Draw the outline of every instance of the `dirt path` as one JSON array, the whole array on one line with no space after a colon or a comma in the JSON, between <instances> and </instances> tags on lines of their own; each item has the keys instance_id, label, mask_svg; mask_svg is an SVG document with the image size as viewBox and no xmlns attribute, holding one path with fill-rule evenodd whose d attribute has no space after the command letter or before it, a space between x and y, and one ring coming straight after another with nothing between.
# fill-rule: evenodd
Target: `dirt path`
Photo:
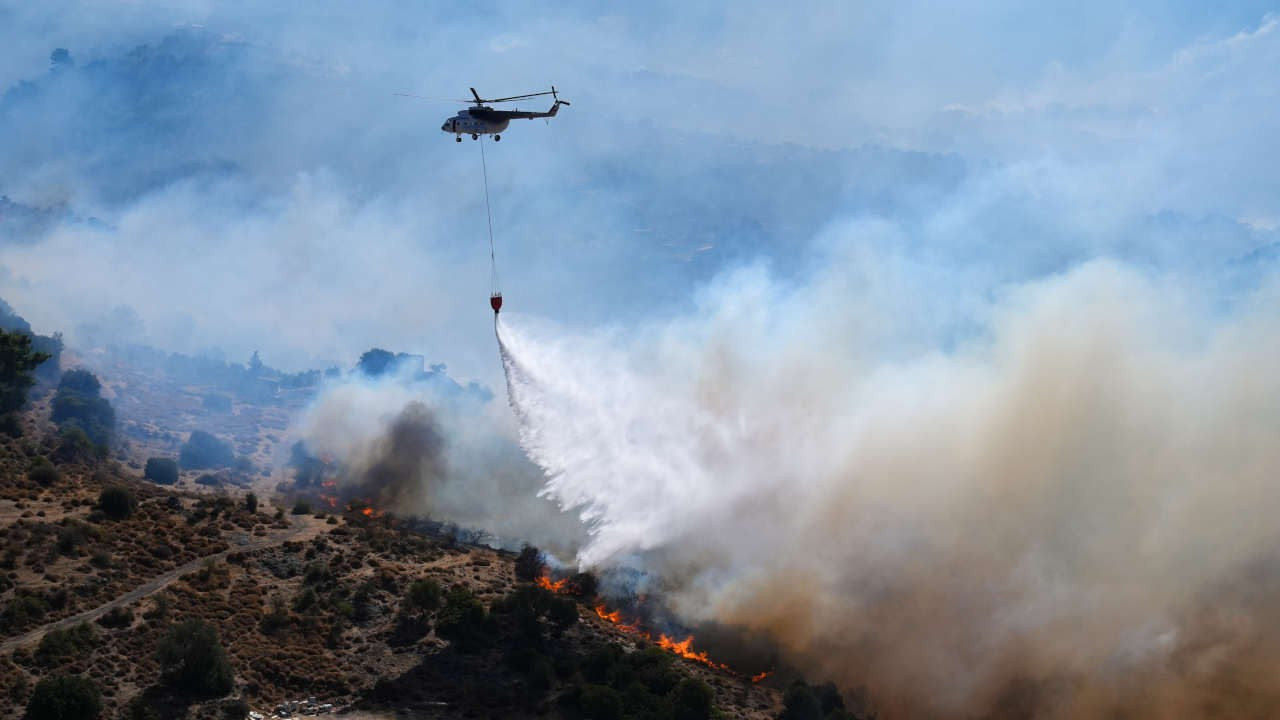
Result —
<instances>
[{"instance_id":1,"label":"dirt path","mask_svg":"<svg viewBox=\"0 0 1280 720\"><path fill-rule=\"evenodd\" d=\"M279 535L251 540L234 545L226 550L197 558L154 578L100 606L44 625L0 643L0 653L8 653L20 647L37 641L52 630L63 629L85 622L92 622L114 608L130 604L157 592L166 587L180 577L199 568L207 561L221 559L233 552L249 552L281 544L291 540L308 539L319 533L321 525L299 517L293 517L291 529Z\"/></svg>"}]
</instances>

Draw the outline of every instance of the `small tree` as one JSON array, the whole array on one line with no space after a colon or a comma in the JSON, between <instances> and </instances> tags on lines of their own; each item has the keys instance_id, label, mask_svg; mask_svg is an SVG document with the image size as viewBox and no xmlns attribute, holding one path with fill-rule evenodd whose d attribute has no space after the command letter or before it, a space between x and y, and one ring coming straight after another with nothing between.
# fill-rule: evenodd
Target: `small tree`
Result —
<instances>
[{"instance_id":1,"label":"small tree","mask_svg":"<svg viewBox=\"0 0 1280 720\"><path fill-rule=\"evenodd\" d=\"M407 600L411 607L424 611L433 611L440 607L442 592L440 585L436 581L429 579L420 579L414 581L409 587Z\"/></svg>"},{"instance_id":2,"label":"small tree","mask_svg":"<svg viewBox=\"0 0 1280 720\"><path fill-rule=\"evenodd\" d=\"M106 446L110 444L115 428L115 413L109 402L100 396L101 385L98 379L88 370L77 369L64 372L53 400L51 418L64 429L75 426L81 428L95 444Z\"/></svg>"},{"instance_id":3,"label":"small tree","mask_svg":"<svg viewBox=\"0 0 1280 720\"><path fill-rule=\"evenodd\" d=\"M778 720L822 720L823 716L821 703L807 684L802 679L797 679L786 691L783 698L784 708L783 712L778 716Z\"/></svg>"},{"instance_id":4,"label":"small tree","mask_svg":"<svg viewBox=\"0 0 1280 720\"><path fill-rule=\"evenodd\" d=\"M395 360L395 354L380 348L372 348L361 355L356 368L364 374L373 377L379 376L389 371Z\"/></svg>"},{"instance_id":5,"label":"small tree","mask_svg":"<svg viewBox=\"0 0 1280 720\"><path fill-rule=\"evenodd\" d=\"M705 720L712 717L713 710L714 690L705 682L695 678L686 678L676 686L671 695L674 720Z\"/></svg>"},{"instance_id":6,"label":"small tree","mask_svg":"<svg viewBox=\"0 0 1280 720\"><path fill-rule=\"evenodd\" d=\"M31 464L27 472L27 478L44 487L47 487L57 482L61 479L61 474L57 468L49 459L43 456L38 456Z\"/></svg>"},{"instance_id":7,"label":"small tree","mask_svg":"<svg viewBox=\"0 0 1280 720\"><path fill-rule=\"evenodd\" d=\"M0 414L10 413L21 409L26 401L28 389L35 383L31 371L51 357L48 353L32 351L32 336L19 332L7 332L0 329Z\"/></svg>"},{"instance_id":8,"label":"small tree","mask_svg":"<svg viewBox=\"0 0 1280 720\"><path fill-rule=\"evenodd\" d=\"M197 430L191 433L188 440L180 449L179 462L182 468L191 469L230 467L234 464L236 459L233 449L230 444L205 431Z\"/></svg>"},{"instance_id":9,"label":"small tree","mask_svg":"<svg viewBox=\"0 0 1280 720\"><path fill-rule=\"evenodd\" d=\"M128 489L122 486L112 485L102 489L99 498L99 507L109 517L115 520L123 520L131 517L137 505L137 500L134 494Z\"/></svg>"},{"instance_id":10,"label":"small tree","mask_svg":"<svg viewBox=\"0 0 1280 720\"><path fill-rule=\"evenodd\" d=\"M219 696L231 691L234 673L226 653L220 644L215 630L198 618L192 618L170 627L168 634L159 644L157 655L161 669L161 678L172 687L202 696Z\"/></svg>"},{"instance_id":11,"label":"small tree","mask_svg":"<svg viewBox=\"0 0 1280 720\"><path fill-rule=\"evenodd\" d=\"M64 675L42 679L36 686L26 710L26 720L95 720L101 713L102 707L100 690L95 683L85 677Z\"/></svg>"},{"instance_id":12,"label":"small tree","mask_svg":"<svg viewBox=\"0 0 1280 720\"><path fill-rule=\"evenodd\" d=\"M526 544L522 548L515 562L515 575L518 580L530 582L541 576L545 567L541 552L536 548Z\"/></svg>"},{"instance_id":13,"label":"small tree","mask_svg":"<svg viewBox=\"0 0 1280 720\"><path fill-rule=\"evenodd\" d=\"M252 514L257 512L259 502L255 493L249 492L245 498L245 507L248 512Z\"/></svg>"},{"instance_id":14,"label":"small tree","mask_svg":"<svg viewBox=\"0 0 1280 720\"><path fill-rule=\"evenodd\" d=\"M144 472L144 478L152 482L163 485L171 485L176 484L179 478L179 470L177 462L173 458L154 457L147 460Z\"/></svg>"}]
</instances>

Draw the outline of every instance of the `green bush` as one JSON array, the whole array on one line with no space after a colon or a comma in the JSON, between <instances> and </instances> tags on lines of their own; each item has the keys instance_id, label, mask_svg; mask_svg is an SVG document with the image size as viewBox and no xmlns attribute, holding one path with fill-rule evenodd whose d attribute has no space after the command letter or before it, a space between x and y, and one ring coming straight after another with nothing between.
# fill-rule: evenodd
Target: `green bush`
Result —
<instances>
[{"instance_id":1,"label":"green bush","mask_svg":"<svg viewBox=\"0 0 1280 720\"><path fill-rule=\"evenodd\" d=\"M62 663L78 655L87 653L96 640L96 633L88 623L81 623L68 629L55 629L45 634L37 647L34 657L41 665L49 666Z\"/></svg>"},{"instance_id":2,"label":"green bush","mask_svg":"<svg viewBox=\"0 0 1280 720\"><path fill-rule=\"evenodd\" d=\"M446 593L443 606L437 616L437 634L453 642L456 649L462 652L476 651L485 645L487 639L484 626L486 615L484 607L472 592L459 585L453 587Z\"/></svg>"},{"instance_id":3,"label":"green bush","mask_svg":"<svg viewBox=\"0 0 1280 720\"><path fill-rule=\"evenodd\" d=\"M674 720L705 720L712 717L713 709L714 692L708 684L698 678L685 678L676 687L672 693L671 702Z\"/></svg>"},{"instance_id":4,"label":"green bush","mask_svg":"<svg viewBox=\"0 0 1280 720\"><path fill-rule=\"evenodd\" d=\"M48 487L61 480L61 473L53 463L46 457L42 456L38 456L32 462L27 471L27 478L43 487Z\"/></svg>"},{"instance_id":5,"label":"green bush","mask_svg":"<svg viewBox=\"0 0 1280 720\"><path fill-rule=\"evenodd\" d=\"M123 520L131 517L137 506L136 496L128 488L117 485L112 485L104 488L100 491L98 506L109 517L115 520Z\"/></svg>"},{"instance_id":6,"label":"green bush","mask_svg":"<svg viewBox=\"0 0 1280 720\"><path fill-rule=\"evenodd\" d=\"M144 478L152 482L163 485L173 485L177 483L179 478L179 470L177 462L173 458L154 457L147 460L144 472Z\"/></svg>"},{"instance_id":7,"label":"green bush","mask_svg":"<svg viewBox=\"0 0 1280 720\"><path fill-rule=\"evenodd\" d=\"M108 455L106 446L95 443L82 427L75 423L67 423L60 432L58 446L54 453L55 458L63 462L76 462L89 463L103 459Z\"/></svg>"},{"instance_id":8,"label":"green bush","mask_svg":"<svg viewBox=\"0 0 1280 720\"><path fill-rule=\"evenodd\" d=\"M420 579L414 581L409 587L407 600L410 607L429 612L438 609L441 603L442 589L438 582L430 579Z\"/></svg>"},{"instance_id":9,"label":"green bush","mask_svg":"<svg viewBox=\"0 0 1280 720\"><path fill-rule=\"evenodd\" d=\"M798 679L788 687L784 694L783 701L784 707L783 712L779 714L778 720L823 720L824 715L822 705L811 689L803 680Z\"/></svg>"},{"instance_id":10,"label":"green bush","mask_svg":"<svg viewBox=\"0 0 1280 720\"><path fill-rule=\"evenodd\" d=\"M587 685L582 690L578 700L579 706L585 716L597 720L617 720L622 717L623 699L620 693L610 687L597 685Z\"/></svg>"},{"instance_id":11,"label":"green bush","mask_svg":"<svg viewBox=\"0 0 1280 720\"><path fill-rule=\"evenodd\" d=\"M224 695L231 690L234 673L226 652L220 644L215 630L200 619L193 618L171 626L165 638L161 640L157 653L163 680L172 687L201 696L211 697Z\"/></svg>"},{"instance_id":12,"label":"green bush","mask_svg":"<svg viewBox=\"0 0 1280 720\"><path fill-rule=\"evenodd\" d=\"M312 513L312 508L309 502L299 499L296 502L292 510L292 514L297 515L306 515Z\"/></svg>"},{"instance_id":13,"label":"green bush","mask_svg":"<svg viewBox=\"0 0 1280 720\"><path fill-rule=\"evenodd\" d=\"M124 715L125 720L160 720L160 715L150 700L142 695L137 695L132 698L126 707Z\"/></svg>"},{"instance_id":14,"label":"green bush","mask_svg":"<svg viewBox=\"0 0 1280 720\"><path fill-rule=\"evenodd\" d=\"M197 430L192 432L187 441L180 449L179 463L183 469L194 469L231 467L235 462L235 455L231 445L208 432Z\"/></svg>"},{"instance_id":15,"label":"green bush","mask_svg":"<svg viewBox=\"0 0 1280 720\"><path fill-rule=\"evenodd\" d=\"M102 712L101 693L96 684L84 677L66 675L46 678L38 682L26 709L26 720L95 720Z\"/></svg>"},{"instance_id":16,"label":"green bush","mask_svg":"<svg viewBox=\"0 0 1280 720\"><path fill-rule=\"evenodd\" d=\"M542 559L541 551L536 548L526 544L522 548L515 562L515 577L520 581L531 582L542 575L545 565Z\"/></svg>"},{"instance_id":17,"label":"green bush","mask_svg":"<svg viewBox=\"0 0 1280 720\"><path fill-rule=\"evenodd\" d=\"M28 333L0 331L0 413L7 414L21 409L26 402L27 392L34 382L31 371L51 357L48 353L37 352L32 349L32 338Z\"/></svg>"},{"instance_id":18,"label":"green bush","mask_svg":"<svg viewBox=\"0 0 1280 720\"><path fill-rule=\"evenodd\" d=\"M248 512L252 514L257 512L259 501L255 493L249 492L245 498L245 507Z\"/></svg>"},{"instance_id":19,"label":"green bush","mask_svg":"<svg viewBox=\"0 0 1280 720\"><path fill-rule=\"evenodd\" d=\"M100 382L90 371L77 369L64 372L52 403L51 419L62 428L74 426L82 428L94 444L106 446L110 444L114 431L116 419L114 411L108 400L100 396Z\"/></svg>"}]
</instances>

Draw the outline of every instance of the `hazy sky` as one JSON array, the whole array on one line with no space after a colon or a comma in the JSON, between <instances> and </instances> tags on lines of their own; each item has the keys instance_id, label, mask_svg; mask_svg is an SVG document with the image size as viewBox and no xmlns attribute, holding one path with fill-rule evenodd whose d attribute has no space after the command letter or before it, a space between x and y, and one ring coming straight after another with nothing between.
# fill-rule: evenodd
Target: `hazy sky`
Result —
<instances>
[{"instance_id":1,"label":"hazy sky","mask_svg":"<svg viewBox=\"0 0 1280 720\"><path fill-rule=\"evenodd\" d=\"M649 3L629 9L589 3L449 3L303 3L284 8L212 1L161 3L95 1L0 5L0 191L14 203L0 222L0 294L45 331L61 329L74 341L91 324L172 350L221 349L234 360L258 348L269 363L292 368L349 361L372 344L424 353L464 379L499 379L487 309L487 243L478 147L437 131L457 104L392 96L397 91L443 98L532 92L554 83L574 104L551 122L516 122L488 152L498 257L509 312L534 314L571 327L627 327L693 307L700 289L726 271L762 264L781 281L803 286L832 256L857 247L896 259L899 285L930 290L898 312L930 342L966 333L971 313L1009 285L1065 270L1095 257L1115 257L1232 292L1276 243L1280 165L1274 68L1280 65L1280 22L1262 2L1210 8L1201 3L992 4L939 8L932 3L730 3ZM51 68L53 49L67 48L74 66Z\"/></svg>"}]
</instances>

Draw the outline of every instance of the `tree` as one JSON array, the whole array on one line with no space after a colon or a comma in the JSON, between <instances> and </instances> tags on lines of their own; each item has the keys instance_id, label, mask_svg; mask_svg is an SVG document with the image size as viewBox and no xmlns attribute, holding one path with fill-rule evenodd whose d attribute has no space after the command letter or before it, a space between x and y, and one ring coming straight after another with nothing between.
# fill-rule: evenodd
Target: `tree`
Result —
<instances>
[{"instance_id":1,"label":"tree","mask_svg":"<svg viewBox=\"0 0 1280 720\"><path fill-rule=\"evenodd\" d=\"M231 445L208 432L200 430L194 430L180 450L179 463L183 469L192 469L230 467L235 463L235 456Z\"/></svg>"},{"instance_id":2,"label":"tree","mask_svg":"<svg viewBox=\"0 0 1280 720\"><path fill-rule=\"evenodd\" d=\"M137 500L134 494L127 488L117 485L103 487L100 493L99 500L99 507L107 516L115 520L123 520L129 518L133 513L137 505Z\"/></svg>"},{"instance_id":3,"label":"tree","mask_svg":"<svg viewBox=\"0 0 1280 720\"><path fill-rule=\"evenodd\" d=\"M61 479L61 473L47 457L39 456L33 460L28 469L26 477L44 487L48 487Z\"/></svg>"},{"instance_id":4,"label":"tree","mask_svg":"<svg viewBox=\"0 0 1280 720\"><path fill-rule=\"evenodd\" d=\"M255 493L249 492L245 498L245 507L248 512L252 514L257 512L259 501Z\"/></svg>"},{"instance_id":5,"label":"tree","mask_svg":"<svg viewBox=\"0 0 1280 720\"><path fill-rule=\"evenodd\" d=\"M75 369L63 373L53 400L51 418L62 428L80 427L93 443L105 446L110 444L115 424L115 413L109 402L100 396L101 385L97 377L87 370Z\"/></svg>"},{"instance_id":6,"label":"tree","mask_svg":"<svg viewBox=\"0 0 1280 720\"><path fill-rule=\"evenodd\" d=\"M430 579L417 579L409 586L407 601L410 606L416 609L429 612L438 609L441 603L442 589L437 581Z\"/></svg>"},{"instance_id":7,"label":"tree","mask_svg":"<svg viewBox=\"0 0 1280 720\"><path fill-rule=\"evenodd\" d=\"M226 652L220 644L215 630L198 618L192 618L170 627L168 634L159 644L157 655L161 669L161 678L172 687L202 696L219 696L231 691L234 673Z\"/></svg>"},{"instance_id":8,"label":"tree","mask_svg":"<svg viewBox=\"0 0 1280 720\"><path fill-rule=\"evenodd\" d=\"M783 697L784 709L782 713L778 715L778 720L823 720L822 705L809 686L802 680L798 679L788 688Z\"/></svg>"},{"instance_id":9,"label":"tree","mask_svg":"<svg viewBox=\"0 0 1280 720\"><path fill-rule=\"evenodd\" d=\"M95 683L85 677L64 675L42 679L36 686L26 710L26 720L93 720L101 715L102 707L100 690Z\"/></svg>"},{"instance_id":10,"label":"tree","mask_svg":"<svg viewBox=\"0 0 1280 720\"><path fill-rule=\"evenodd\" d=\"M673 717L677 720L703 720L712 717L714 692L706 682L695 678L685 678L675 688L672 693Z\"/></svg>"},{"instance_id":11,"label":"tree","mask_svg":"<svg viewBox=\"0 0 1280 720\"><path fill-rule=\"evenodd\" d=\"M83 462L88 463L98 459L106 458L107 446L96 444L82 428L74 424L70 424L62 430L59 436L59 443L54 455L60 462Z\"/></svg>"},{"instance_id":12,"label":"tree","mask_svg":"<svg viewBox=\"0 0 1280 720\"><path fill-rule=\"evenodd\" d=\"M397 355L384 349L378 348L373 348L363 353L357 364L357 369L364 374L373 377L381 376L394 369L397 359Z\"/></svg>"},{"instance_id":13,"label":"tree","mask_svg":"<svg viewBox=\"0 0 1280 720\"><path fill-rule=\"evenodd\" d=\"M545 565L542 559L541 551L536 548L526 544L522 548L515 562L515 576L520 581L531 582L542 575Z\"/></svg>"},{"instance_id":14,"label":"tree","mask_svg":"<svg viewBox=\"0 0 1280 720\"><path fill-rule=\"evenodd\" d=\"M31 336L20 332L9 332L0 330L0 414L8 414L20 410L26 402L28 391L35 381L31 371L50 358L50 354L33 350Z\"/></svg>"},{"instance_id":15,"label":"tree","mask_svg":"<svg viewBox=\"0 0 1280 720\"><path fill-rule=\"evenodd\" d=\"M144 478L161 485L171 485L176 484L179 478L179 469L176 461L171 458L154 457L147 460L144 472Z\"/></svg>"}]
</instances>

